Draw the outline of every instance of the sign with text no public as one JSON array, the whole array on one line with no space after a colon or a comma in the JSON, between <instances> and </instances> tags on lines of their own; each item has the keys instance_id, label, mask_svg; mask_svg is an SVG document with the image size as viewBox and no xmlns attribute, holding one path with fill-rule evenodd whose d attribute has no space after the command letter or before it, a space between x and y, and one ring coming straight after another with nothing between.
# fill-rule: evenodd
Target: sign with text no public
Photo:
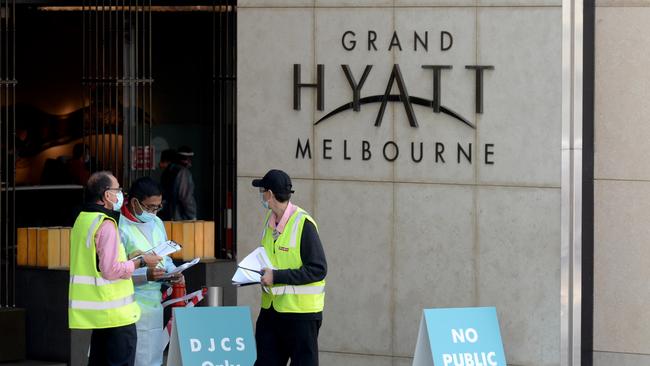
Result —
<instances>
[{"instance_id":1,"label":"sign with text no public","mask_svg":"<svg viewBox=\"0 0 650 366\"><path fill-rule=\"evenodd\" d=\"M189 308L175 308L173 314L174 320L167 363L168 366L252 366L256 359L256 350L249 307L193 307Z\"/></svg>"},{"instance_id":2,"label":"sign with text no public","mask_svg":"<svg viewBox=\"0 0 650 366\"><path fill-rule=\"evenodd\" d=\"M466 308L424 309L422 317L414 357L413 366L506 366L506 362L500 332L496 311L495 307L482 307L480 308Z\"/></svg>"}]
</instances>

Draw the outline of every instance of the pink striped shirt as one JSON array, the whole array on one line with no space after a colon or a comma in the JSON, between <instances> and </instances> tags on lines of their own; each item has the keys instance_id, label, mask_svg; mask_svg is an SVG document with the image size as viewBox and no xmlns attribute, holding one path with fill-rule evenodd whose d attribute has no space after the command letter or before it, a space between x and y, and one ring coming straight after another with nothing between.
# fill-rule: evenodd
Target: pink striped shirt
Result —
<instances>
[{"instance_id":1,"label":"pink striped shirt","mask_svg":"<svg viewBox=\"0 0 650 366\"><path fill-rule=\"evenodd\" d=\"M107 280L130 279L135 268L135 263L130 260L123 262L118 262L118 247L120 244L118 233L116 226L112 221L107 219L100 226L95 235L96 250L99 261L99 269L103 278Z\"/></svg>"},{"instance_id":2,"label":"pink striped shirt","mask_svg":"<svg viewBox=\"0 0 650 366\"><path fill-rule=\"evenodd\" d=\"M268 224L271 229L276 229L280 233L282 233L289 219L298 208L289 201L288 204L279 222L277 222L277 218L274 212L271 215Z\"/></svg>"}]
</instances>

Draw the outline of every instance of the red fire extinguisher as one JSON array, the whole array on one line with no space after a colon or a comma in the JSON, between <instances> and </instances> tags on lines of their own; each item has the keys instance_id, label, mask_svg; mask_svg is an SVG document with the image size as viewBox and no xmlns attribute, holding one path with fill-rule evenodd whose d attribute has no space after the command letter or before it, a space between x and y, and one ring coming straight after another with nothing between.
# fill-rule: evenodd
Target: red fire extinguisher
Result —
<instances>
[{"instance_id":1,"label":"red fire extinguisher","mask_svg":"<svg viewBox=\"0 0 650 366\"><path fill-rule=\"evenodd\" d=\"M171 298L174 299L178 299L183 297L186 296L186 288L184 283L174 283L172 286L172 293ZM169 306L174 307L183 307L186 305L186 301L179 301L169 305Z\"/></svg>"}]
</instances>

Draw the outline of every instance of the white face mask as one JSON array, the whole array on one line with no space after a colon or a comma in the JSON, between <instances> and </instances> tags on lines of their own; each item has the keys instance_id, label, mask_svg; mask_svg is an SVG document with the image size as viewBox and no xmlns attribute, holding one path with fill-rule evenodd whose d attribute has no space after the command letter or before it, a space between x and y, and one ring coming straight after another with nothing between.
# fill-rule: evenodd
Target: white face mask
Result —
<instances>
[{"instance_id":1,"label":"white face mask","mask_svg":"<svg viewBox=\"0 0 650 366\"><path fill-rule=\"evenodd\" d=\"M121 191L117 191L119 192L115 193L117 200L114 204L113 202L110 203L113 203L113 211L117 211L118 213L121 209L123 204L124 197L122 192Z\"/></svg>"},{"instance_id":2,"label":"white face mask","mask_svg":"<svg viewBox=\"0 0 650 366\"><path fill-rule=\"evenodd\" d=\"M268 210L269 208L269 202L264 200L263 192L260 192L260 197L261 203L264 208Z\"/></svg>"}]
</instances>

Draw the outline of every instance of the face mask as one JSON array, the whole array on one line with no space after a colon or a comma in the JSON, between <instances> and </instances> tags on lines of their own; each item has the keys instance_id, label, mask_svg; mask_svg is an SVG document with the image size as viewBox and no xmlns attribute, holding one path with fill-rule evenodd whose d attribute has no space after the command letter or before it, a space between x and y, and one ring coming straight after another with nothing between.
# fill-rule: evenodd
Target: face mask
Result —
<instances>
[{"instance_id":1,"label":"face mask","mask_svg":"<svg viewBox=\"0 0 650 366\"><path fill-rule=\"evenodd\" d=\"M260 192L260 197L261 203L264 208L268 210L269 208L269 202L264 200L263 193L264 192Z\"/></svg>"},{"instance_id":2,"label":"face mask","mask_svg":"<svg viewBox=\"0 0 650 366\"><path fill-rule=\"evenodd\" d=\"M142 214L138 215L139 214L135 214L135 217L139 220L144 223L153 221L156 216L155 214L145 211L143 211Z\"/></svg>"},{"instance_id":3,"label":"face mask","mask_svg":"<svg viewBox=\"0 0 650 366\"><path fill-rule=\"evenodd\" d=\"M118 212L121 210L123 203L124 197L122 192L121 191L116 193L117 200L118 201L113 204L113 210Z\"/></svg>"}]
</instances>

